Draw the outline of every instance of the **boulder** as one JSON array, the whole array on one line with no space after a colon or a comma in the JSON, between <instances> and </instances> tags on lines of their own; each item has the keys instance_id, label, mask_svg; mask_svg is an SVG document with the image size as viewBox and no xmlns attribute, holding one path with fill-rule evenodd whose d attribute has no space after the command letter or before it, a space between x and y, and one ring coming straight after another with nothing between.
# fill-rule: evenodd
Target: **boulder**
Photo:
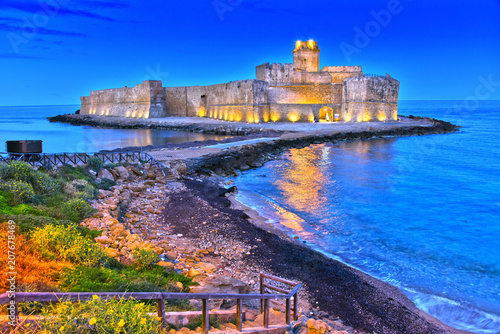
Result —
<instances>
[{"instance_id":1,"label":"boulder","mask_svg":"<svg viewBox=\"0 0 500 334\"><path fill-rule=\"evenodd\" d=\"M119 166L112 169L119 173L119 178L126 179L128 179L130 175L130 174L126 168L122 166Z\"/></svg>"},{"instance_id":2,"label":"boulder","mask_svg":"<svg viewBox=\"0 0 500 334\"><path fill-rule=\"evenodd\" d=\"M115 178L111 172L107 169L101 169L98 174L98 178L102 179L106 179L114 181L115 179Z\"/></svg>"},{"instance_id":3,"label":"boulder","mask_svg":"<svg viewBox=\"0 0 500 334\"><path fill-rule=\"evenodd\" d=\"M207 279L202 286L193 287L193 292L206 293L216 293L239 294L248 294L250 291L250 286L244 282L234 278L227 276L223 276L219 275L212 278Z\"/></svg>"}]
</instances>

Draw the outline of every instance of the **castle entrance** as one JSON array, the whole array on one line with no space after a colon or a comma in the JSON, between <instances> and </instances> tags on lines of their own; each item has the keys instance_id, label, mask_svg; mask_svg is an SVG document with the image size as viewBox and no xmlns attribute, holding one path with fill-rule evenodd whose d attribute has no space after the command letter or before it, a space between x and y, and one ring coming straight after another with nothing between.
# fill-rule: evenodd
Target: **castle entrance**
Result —
<instances>
[{"instance_id":1,"label":"castle entrance","mask_svg":"<svg viewBox=\"0 0 500 334\"><path fill-rule=\"evenodd\" d=\"M330 107L324 106L326 107L321 108L319 114L319 122L331 122L334 120L334 116L333 109Z\"/></svg>"}]
</instances>

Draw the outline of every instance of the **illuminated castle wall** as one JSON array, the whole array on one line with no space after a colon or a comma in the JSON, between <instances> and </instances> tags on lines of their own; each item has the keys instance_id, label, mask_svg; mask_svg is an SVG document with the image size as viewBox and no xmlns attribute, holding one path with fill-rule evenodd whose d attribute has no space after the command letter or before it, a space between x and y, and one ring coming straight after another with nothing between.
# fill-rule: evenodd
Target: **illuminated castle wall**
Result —
<instances>
[{"instance_id":1,"label":"illuminated castle wall","mask_svg":"<svg viewBox=\"0 0 500 334\"><path fill-rule=\"evenodd\" d=\"M336 120L349 121L374 121L397 120L399 82L388 75L384 76L363 75L361 66L326 66L320 71L319 59L320 49L315 41L298 41L293 52L293 63L285 64L264 64L256 67L256 79L234 81L229 83L206 86L176 87L162 87L161 81L149 80L132 88L124 88L93 91L88 97L81 97L81 114L143 118L152 118L173 116L194 117L205 117L230 121L257 123L262 122L290 121L295 122L332 121Z\"/></svg>"}]
</instances>

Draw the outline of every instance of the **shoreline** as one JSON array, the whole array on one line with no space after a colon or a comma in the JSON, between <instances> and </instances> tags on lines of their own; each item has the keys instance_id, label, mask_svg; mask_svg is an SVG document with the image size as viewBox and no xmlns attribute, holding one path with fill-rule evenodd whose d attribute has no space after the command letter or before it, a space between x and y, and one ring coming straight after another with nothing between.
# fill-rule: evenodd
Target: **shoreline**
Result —
<instances>
[{"instance_id":1,"label":"shoreline","mask_svg":"<svg viewBox=\"0 0 500 334\"><path fill-rule=\"evenodd\" d=\"M398 288L379 280L341 262L328 257L294 240L288 240L284 232L268 226L258 212L237 201L233 195L219 199L216 194L227 191L220 189L221 185L207 184L209 178L199 176L217 174L222 176L235 175L240 171L261 166L287 149L304 147L315 143L366 139L391 136L406 136L456 132L458 127L446 122L420 118L408 118L411 123L393 129L381 127L381 123L371 123L367 130L362 128L357 132L328 130L318 131L283 131L282 135L275 127L275 134L281 134L278 140L226 149L219 153L214 153L192 158L172 160L166 162L178 167L184 162L188 176L183 181L188 190L170 197L163 212L164 221L176 222L169 210L176 212L180 210L198 212L197 208L185 202L185 197L202 200L218 211L227 213L231 218L234 230L244 233L246 237L242 238L225 229L219 230L221 236L251 245L249 254L243 257L243 262L248 264L266 262L266 271L304 282L318 306L318 310L339 318L357 333L367 332L400 333L468 333L448 326L417 308ZM225 134L261 137L270 128L239 127L232 124L215 124L206 125L178 124L174 125L175 130ZM207 226L198 219L182 220L184 224L168 226L175 232L194 239L202 239L206 237L202 231ZM85 125L126 128L139 126L138 120L124 124L122 120L82 119L68 114L64 122L79 125L84 121ZM203 142L189 145L178 144L174 149L193 148L203 149ZM171 125L166 125L160 124L142 123L147 128L173 129ZM261 236L253 240L246 238L249 234ZM288 254L294 261L283 258L282 253ZM335 277L336 283L328 284L330 278ZM225 212L225 207L230 207L231 212ZM325 275L314 275L323 270ZM220 229L217 223L211 228ZM152 147L153 152L162 147ZM255 240L259 240L259 247Z\"/></svg>"}]
</instances>

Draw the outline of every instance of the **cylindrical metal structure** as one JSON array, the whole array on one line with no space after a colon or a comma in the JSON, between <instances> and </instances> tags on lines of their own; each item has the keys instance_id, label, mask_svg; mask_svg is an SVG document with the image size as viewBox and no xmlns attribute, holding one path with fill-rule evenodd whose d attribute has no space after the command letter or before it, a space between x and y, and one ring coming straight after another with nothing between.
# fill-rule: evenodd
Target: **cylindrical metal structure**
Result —
<instances>
[{"instance_id":1,"label":"cylindrical metal structure","mask_svg":"<svg viewBox=\"0 0 500 334\"><path fill-rule=\"evenodd\" d=\"M27 153L42 153L42 140L21 140L19 141L6 141L6 144L7 152L10 153L22 154Z\"/></svg>"}]
</instances>

